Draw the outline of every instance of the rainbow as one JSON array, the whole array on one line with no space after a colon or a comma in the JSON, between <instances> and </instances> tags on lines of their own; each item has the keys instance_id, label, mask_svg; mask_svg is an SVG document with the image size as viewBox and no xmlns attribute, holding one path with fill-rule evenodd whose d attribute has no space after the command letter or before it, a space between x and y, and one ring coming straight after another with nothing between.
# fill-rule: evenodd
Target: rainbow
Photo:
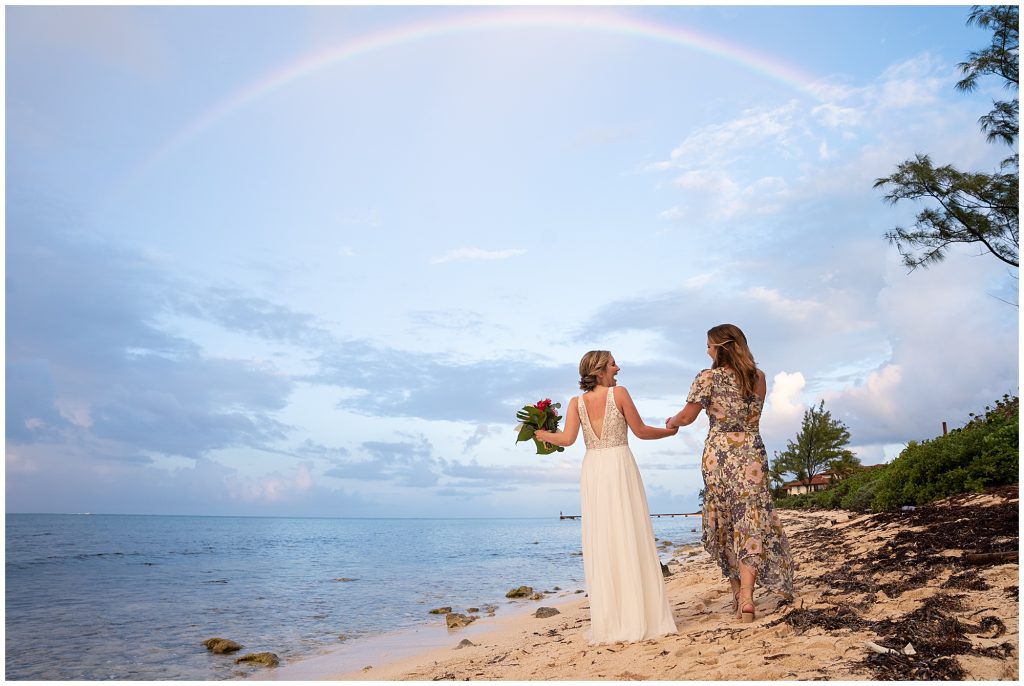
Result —
<instances>
[{"instance_id":1,"label":"rainbow","mask_svg":"<svg viewBox=\"0 0 1024 686\"><path fill-rule=\"evenodd\" d=\"M672 44L718 57L782 83L817 100L815 77L775 57L756 52L711 35L701 34L685 27L673 26L622 14L593 10L572 10L541 8L526 8L512 10L486 11L419 22L373 33L303 56L294 62L274 70L232 93L201 114L159 146L142 164L142 172L156 165L174 151L231 114L313 73L368 54L427 39L474 32L515 29L554 29L597 32L629 36Z\"/></svg>"}]
</instances>

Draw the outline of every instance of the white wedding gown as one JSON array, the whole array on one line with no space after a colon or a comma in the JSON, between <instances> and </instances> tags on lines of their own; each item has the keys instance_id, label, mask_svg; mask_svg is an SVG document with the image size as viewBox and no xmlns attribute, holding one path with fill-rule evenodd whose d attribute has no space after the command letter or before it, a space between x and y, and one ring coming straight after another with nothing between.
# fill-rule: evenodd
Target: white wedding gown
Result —
<instances>
[{"instance_id":1,"label":"white wedding gown","mask_svg":"<svg viewBox=\"0 0 1024 686\"><path fill-rule=\"evenodd\" d=\"M588 638L591 644L640 641L677 632L666 595L645 493L639 471L627 441L627 426L624 417L615 405L613 391L609 388L600 438L593 431L582 395L578 400L578 409L587 449L583 462L580 487L582 524L582 545L586 585L590 604L591 626Z\"/></svg>"}]
</instances>

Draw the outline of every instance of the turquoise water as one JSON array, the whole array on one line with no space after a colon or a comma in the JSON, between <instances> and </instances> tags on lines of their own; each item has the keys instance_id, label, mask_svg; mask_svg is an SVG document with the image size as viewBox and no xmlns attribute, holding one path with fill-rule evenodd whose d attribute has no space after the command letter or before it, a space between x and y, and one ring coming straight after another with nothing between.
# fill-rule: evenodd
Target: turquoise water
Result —
<instances>
[{"instance_id":1,"label":"turquoise water","mask_svg":"<svg viewBox=\"0 0 1024 686\"><path fill-rule=\"evenodd\" d=\"M285 662L327 651L339 645L339 633L353 641L441 619L426 613L435 606L450 605L457 611L492 604L507 608L506 591L523 584L539 590L584 588L578 521L552 519L353 519L7 514L6 519L6 678L13 679L58 680L71 679L212 680L244 677L254 669L236 666L230 657L210 655L200 642L216 635L244 644L243 652L272 651ZM699 540L699 519L653 519L656 536L680 544Z\"/></svg>"}]
</instances>

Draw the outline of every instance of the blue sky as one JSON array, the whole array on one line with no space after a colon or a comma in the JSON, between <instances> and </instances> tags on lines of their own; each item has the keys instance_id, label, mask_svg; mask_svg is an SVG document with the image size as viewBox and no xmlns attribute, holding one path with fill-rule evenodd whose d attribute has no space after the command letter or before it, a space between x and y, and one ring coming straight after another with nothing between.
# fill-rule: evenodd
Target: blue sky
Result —
<instances>
[{"instance_id":1,"label":"blue sky","mask_svg":"<svg viewBox=\"0 0 1024 686\"><path fill-rule=\"evenodd\" d=\"M909 274L883 233L913 221L914 205L887 206L871 184L917 151L963 167L993 170L1007 151L985 142L976 121L1003 92L994 80L969 95L955 92L956 64L990 39L985 30L965 26L967 7L403 7L7 7L6 12L6 511L345 516L543 516L576 511L582 442L556 456L540 457L513 441L514 411L526 402L575 395L577 361L589 349L612 349L642 414L653 424L680 408L694 374L706 366L705 331L724 321L742 326L770 385L762 429L770 454L797 433L803 410L820 399L849 426L855 450L868 465L892 458L907 441L931 437L1018 386L1018 318L1016 273L966 247L938 266ZM692 511L701 482L698 461L707 424L702 420L670 440L632 443L654 511Z\"/></svg>"}]
</instances>

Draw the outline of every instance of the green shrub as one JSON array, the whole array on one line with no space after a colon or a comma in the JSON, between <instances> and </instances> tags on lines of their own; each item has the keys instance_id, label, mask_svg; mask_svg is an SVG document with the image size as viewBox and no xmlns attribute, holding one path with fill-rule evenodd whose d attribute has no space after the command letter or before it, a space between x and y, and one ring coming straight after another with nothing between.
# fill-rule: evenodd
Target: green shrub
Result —
<instances>
[{"instance_id":1,"label":"green shrub","mask_svg":"<svg viewBox=\"0 0 1024 686\"><path fill-rule=\"evenodd\" d=\"M877 511L893 509L905 505L920 505L963 492L980 492L986 487L1017 482L1019 478L1019 445L1018 441L1019 411L1018 399L1006 396L993 408L986 408L985 415L974 418L964 427L937 438L919 443L913 442L890 464L871 502L871 509Z\"/></svg>"},{"instance_id":2,"label":"green shrub","mask_svg":"<svg viewBox=\"0 0 1024 686\"><path fill-rule=\"evenodd\" d=\"M918 443L913 441L889 464L860 471L820 492L776 499L776 506L783 509L836 508L862 512L890 510L905 505L921 505L962 492L979 492L988 487L1019 482L1019 398L1005 395L991 407L986 407L985 415L975 416L963 428L954 430L947 435Z\"/></svg>"}]
</instances>

